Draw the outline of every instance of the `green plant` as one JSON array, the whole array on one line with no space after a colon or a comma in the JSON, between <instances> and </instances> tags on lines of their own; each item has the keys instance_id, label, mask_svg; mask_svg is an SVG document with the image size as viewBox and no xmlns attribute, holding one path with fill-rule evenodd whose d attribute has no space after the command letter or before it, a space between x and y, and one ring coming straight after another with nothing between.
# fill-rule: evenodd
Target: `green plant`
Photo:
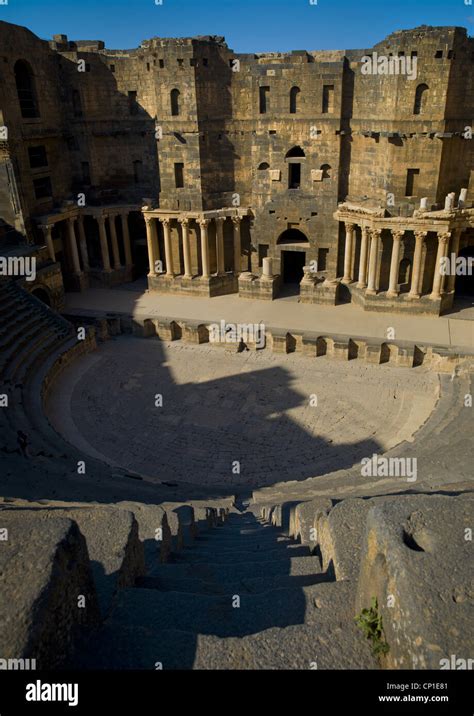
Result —
<instances>
[{"instance_id":1,"label":"green plant","mask_svg":"<svg viewBox=\"0 0 474 716\"><path fill-rule=\"evenodd\" d=\"M386 641L383 626L382 616L378 613L378 603L376 597L372 597L371 607L363 609L355 619L357 625L364 633L366 637L371 643L372 652L374 656L385 655L389 650L389 646Z\"/></svg>"}]
</instances>

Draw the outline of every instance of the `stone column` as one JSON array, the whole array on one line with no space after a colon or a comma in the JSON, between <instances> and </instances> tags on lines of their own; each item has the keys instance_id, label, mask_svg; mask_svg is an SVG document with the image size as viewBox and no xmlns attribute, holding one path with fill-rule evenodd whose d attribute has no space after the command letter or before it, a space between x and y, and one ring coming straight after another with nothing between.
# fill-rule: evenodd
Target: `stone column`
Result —
<instances>
[{"instance_id":1,"label":"stone column","mask_svg":"<svg viewBox=\"0 0 474 716\"><path fill-rule=\"evenodd\" d=\"M156 263L159 259L158 244L156 220L153 217L145 215L145 219L147 240L147 246L149 262L149 270L148 277L156 277Z\"/></svg>"},{"instance_id":2,"label":"stone column","mask_svg":"<svg viewBox=\"0 0 474 716\"><path fill-rule=\"evenodd\" d=\"M164 236L165 257L166 263L166 275L169 277L174 277L173 257L172 252L171 240L170 227L170 219L160 219L163 226Z\"/></svg>"},{"instance_id":3,"label":"stone column","mask_svg":"<svg viewBox=\"0 0 474 716\"><path fill-rule=\"evenodd\" d=\"M221 275L225 273L224 243L224 227L225 217L220 217L215 219L216 225L216 244L217 266L217 274Z\"/></svg>"},{"instance_id":4,"label":"stone column","mask_svg":"<svg viewBox=\"0 0 474 716\"><path fill-rule=\"evenodd\" d=\"M44 233L49 256L54 263L56 260L54 245L52 237L52 225L45 225L41 227Z\"/></svg>"},{"instance_id":5,"label":"stone column","mask_svg":"<svg viewBox=\"0 0 474 716\"><path fill-rule=\"evenodd\" d=\"M81 257L84 269L87 273L90 269L88 253L87 242L84 227L84 216L79 214L77 221L78 221L79 239L79 245Z\"/></svg>"},{"instance_id":6,"label":"stone column","mask_svg":"<svg viewBox=\"0 0 474 716\"><path fill-rule=\"evenodd\" d=\"M237 275L241 272L241 217L237 216L232 217L233 229L234 262L234 274Z\"/></svg>"},{"instance_id":7,"label":"stone column","mask_svg":"<svg viewBox=\"0 0 474 716\"><path fill-rule=\"evenodd\" d=\"M127 268L131 268L133 265L130 238L128 222L128 214L128 212L121 213L121 220L123 240L125 257L125 264Z\"/></svg>"},{"instance_id":8,"label":"stone column","mask_svg":"<svg viewBox=\"0 0 474 716\"><path fill-rule=\"evenodd\" d=\"M419 231L415 233L415 248L413 264L412 276L410 292L408 293L409 298L420 298L420 292L419 287L421 279L421 268L422 254L424 241L427 235L427 231Z\"/></svg>"},{"instance_id":9,"label":"stone column","mask_svg":"<svg viewBox=\"0 0 474 716\"><path fill-rule=\"evenodd\" d=\"M362 289L366 287L367 283L367 263L368 249L370 238L370 231L368 227L363 227L362 230L361 249L360 253L359 270L358 282L357 287Z\"/></svg>"},{"instance_id":10,"label":"stone column","mask_svg":"<svg viewBox=\"0 0 474 716\"><path fill-rule=\"evenodd\" d=\"M377 276L378 254L381 233L381 229L373 229L371 232L371 238L369 262L369 270L368 283L366 291L367 294L374 295L377 293Z\"/></svg>"},{"instance_id":11,"label":"stone column","mask_svg":"<svg viewBox=\"0 0 474 716\"><path fill-rule=\"evenodd\" d=\"M113 257L114 265L114 270L119 270L122 268L120 260L120 255L117 235L116 228L116 215L109 215L109 224L112 246Z\"/></svg>"},{"instance_id":12,"label":"stone column","mask_svg":"<svg viewBox=\"0 0 474 716\"><path fill-rule=\"evenodd\" d=\"M447 275L446 290L449 294L455 290L456 275L455 270L457 268L453 264L452 257L457 258L459 250L460 240L462 232L462 229L456 229L452 234L450 261L451 272L448 277Z\"/></svg>"},{"instance_id":13,"label":"stone column","mask_svg":"<svg viewBox=\"0 0 474 716\"><path fill-rule=\"evenodd\" d=\"M422 265L424 241L427 235L427 232L417 231L419 232L415 232L415 247L411 277L411 287L408 296L412 298L420 298L420 293L419 288L421 277L421 269Z\"/></svg>"},{"instance_id":14,"label":"stone column","mask_svg":"<svg viewBox=\"0 0 474 716\"><path fill-rule=\"evenodd\" d=\"M346 232L345 246L344 265L344 276L342 280L343 283L348 283L352 282L353 278L352 258L353 250L353 244L355 228L355 224L345 224Z\"/></svg>"},{"instance_id":15,"label":"stone column","mask_svg":"<svg viewBox=\"0 0 474 716\"><path fill-rule=\"evenodd\" d=\"M398 296L398 284L399 262L401 241L404 235L405 231L392 231L392 236L393 240L391 260L390 271L389 288L387 294L390 297L394 297Z\"/></svg>"},{"instance_id":16,"label":"stone column","mask_svg":"<svg viewBox=\"0 0 474 716\"><path fill-rule=\"evenodd\" d=\"M191 256L190 252L189 233L189 220L183 217L178 220L181 225L183 245L184 267L184 278L192 278Z\"/></svg>"},{"instance_id":17,"label":"stone column","mask_svg":"<svg viewBox=\"0 0 474 716\"><path fill-rule=\"evenodd\" d=\"M450 231L438 235L438 246L433 283L432 291L430 295L430 300L438 300L441 295L441 287L443 278L443 274L441 272L441 261L446 255L451 235Z\"/></svg>"},{"instance_id":18,"label":"stone column","mask_svg":"<svg viewBox=\"0 0 474 716\"><path fill-rule=\"evenodd\" d=\"M97 220L99 227L100 242L103 267L104 271L109 272L111 271L109 252L106 230L105 223L106 216L97 216Z\"/></svg>"},{"instance_id":19,"label":"stone column","mask_svg":"<svg viewBox=\"0 0 474 716\"><path fill-rule=\"evenodd\" d=\"M75 218L68 218L68 230L69 246L70 254L72 259L74 274L79 275L82 273L80 264L76 238L74 226L75 222Z\"/></svg>"},{"instance_id":20,"label":"stone column","mask_svg":"<svg viewBox=\"0 0 474 716\"><path fill-rule=\"evenodd\" d=\"M264 257L262 263L262 277L265 279L269 279L273 278L272 258L270 257Z\"/></svg>"},{"instance_id":21,"label":"stone column","mask_svg":"<svg viewBox=\"0 0 474 716\"><path fill-rule=\"evenodd\" d=\"M209 264L209 258L208 235L208 220L202 219L198 221L200 228L201 249L202 265L202 274L203 278L207 279L210 277Z\"/></svg>"}]
</instances>

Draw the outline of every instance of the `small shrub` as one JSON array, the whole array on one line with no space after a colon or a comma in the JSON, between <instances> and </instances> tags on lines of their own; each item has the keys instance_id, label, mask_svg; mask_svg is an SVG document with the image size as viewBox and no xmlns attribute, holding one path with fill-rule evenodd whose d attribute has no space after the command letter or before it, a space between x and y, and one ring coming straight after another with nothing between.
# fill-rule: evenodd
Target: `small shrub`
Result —
<instances>
[{"instance_id":1,"label":"small shrub","mask_svg":"<svg viewBox=\"0 0 474 716\"><path fill-rule=\"evenodd\" d=\"M378 605L377 598L373 596L370 608L362 609L361 613L355 618L356 624L364 633L366 637L371 643L372 652L375 657L387 654L389 650L389 646L386 641L383 626L382 617L378 612Z\"/></svg>"}]
</instances>

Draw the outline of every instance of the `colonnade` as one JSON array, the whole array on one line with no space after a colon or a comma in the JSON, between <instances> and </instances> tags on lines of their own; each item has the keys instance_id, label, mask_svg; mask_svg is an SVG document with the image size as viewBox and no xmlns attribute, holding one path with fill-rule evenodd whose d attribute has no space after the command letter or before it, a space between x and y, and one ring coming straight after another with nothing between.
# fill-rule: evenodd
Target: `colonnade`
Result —
<instances>
[{"instance_id":1,"label":"colonnade","mask_svg":"<svg viewBox=\"0 0 474 716\"><path fill-rule=\"evenodd\" d=\"M355 268L358 268L357 277L357 287L365 290L365 294L374 295L378 292L381 268L379 258L382 229L365 226L361 226L361 241L358 267L355 267L356 223L345 223L345 243L343 283L348 284L354 281ZM446 276L441 272L442 259L447 256L449 251L457 256L462 229L437 233L438 242L435 268L430 298L437 301L443 292L453 292L455 283L455 273ZM423 284L423 250L429 230L414 230L415 246L412 265L410 286L408 297L414 299L420 298ZM401 245L408 230L400 229L390 229L392 236L392 248L387 296L392 297L399 296L398 281L400 263Z\"/></svg>"},{"instance_id":2,"label":"colonnade","mask_svg":"<svg viewBox=\"0 0 474 716\"><path fill-rule=\"evenodd\" d=\"M233 264L235 275L241 272L241 216L222 216L210 218L199 216L193 217L181 215L174 218L154 216L145 213L146 231L150 271L148 276L153 277L158 276L157 266L161 258L159 249L157 224L158 220L162 224L163 230L164 257L166 268L166 276L171 278L177 275L173 257L171 231L171 221L176 220L180 227L180 236L183 248L184 270L183 278L193 278L191 258L189 227L191 221L195 221L200 227L200 238L202 278L210 279L209 225L214 221L216 228L216 253L217 275L225 275L224 238L224 225L227 220L233 221L233 245L234 249Z\"/></svg>"},{"instance_id":3,"label":"colonnade","mask_svg":"<svg viewBox=\"0 0 474 716\"><path fill-rule=\"evenodd\" d=\"M106 272L123 269L121 261L118 234L117 236L116 217L120 216L122 230L123 250L125 261L125 268L130 269L133 264L128 219L129 211L116 211L102 214L91 214L98 224L102 263L102 268ZM84 272L88 272L90 268L88 249L84 225L84 214L64 219L67 223L67 240L68 252L71 259L74 275L79 276ZM49 255L52 261L57 260L52 235L53 223L47 223L42 226ZM112 249L112 261L110 255L107 231L107 223L109 231Z\"/></svg>"}]
</instances>

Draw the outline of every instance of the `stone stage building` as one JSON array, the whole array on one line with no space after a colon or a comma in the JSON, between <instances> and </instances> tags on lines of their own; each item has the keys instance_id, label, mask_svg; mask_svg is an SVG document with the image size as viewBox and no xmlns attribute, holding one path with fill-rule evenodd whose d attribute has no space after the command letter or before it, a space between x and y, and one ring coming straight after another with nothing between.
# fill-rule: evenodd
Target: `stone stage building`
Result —
<instances>
[{"instance_id":1,"label":"stone stage building","mask_svg":"<svg viewBox=\"0 0 474 716\"><path fill-rule=\"evenodd\" d=\"M474 256L472 117L474 113L474 42L462 27L424 27L394 33L370 49L236 55L219 36L172 39L154 38L131 50L108 50L101 41L72 41L60 34L47 43L22 27L0 22L0 246L3 253L21 249L39 258L39 275L29 289L56 307L62 306L62 288L80 290L87 286L112 286L146 275L151 290L210 296L239 292L240 296L272 299L292 287L302 302L334 303L351 300L369 310L440 313L451 307L455 296L472 293L472 276L443 275L439 267L442 256Z\"/></svg>"}]
</instances>

